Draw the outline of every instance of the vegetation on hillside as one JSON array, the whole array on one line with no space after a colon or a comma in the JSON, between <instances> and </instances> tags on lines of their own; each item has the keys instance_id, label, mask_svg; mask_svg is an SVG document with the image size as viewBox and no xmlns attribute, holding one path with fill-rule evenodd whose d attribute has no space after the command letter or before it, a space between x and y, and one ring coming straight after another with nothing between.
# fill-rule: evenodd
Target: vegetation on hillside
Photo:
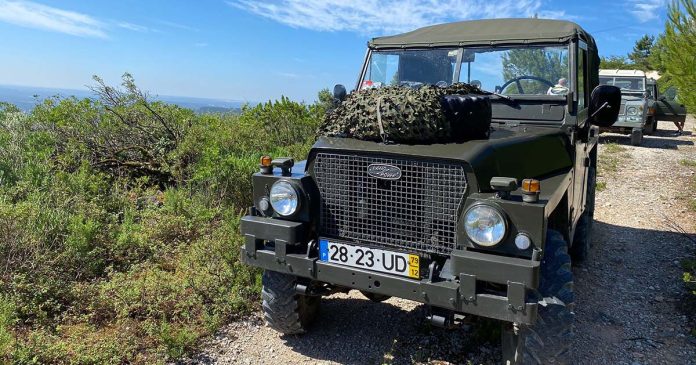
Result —
<instances>
[{"instance_id":1,"label":"vegetation on hillside","mask_svg":"<svg viewBox=\"0 0 696 365\"><path fill-rule=\"evenodd\" d=\"M27 115L8 104L0 104L0 363L159 363L179 357L221 324L249 310L258 297L258 273L237 261L242 240L238 232L238 218L250 202L250 177L262 155L305 157L324 110L324 104L310 105L299 104L286 99L243 109L240 115L196 114L189 110L148 100L148 95L137 88L132 77L126 73L121 87L112 87L95 77L95 99L48 99Z\"/></svg>"}]
</instances>

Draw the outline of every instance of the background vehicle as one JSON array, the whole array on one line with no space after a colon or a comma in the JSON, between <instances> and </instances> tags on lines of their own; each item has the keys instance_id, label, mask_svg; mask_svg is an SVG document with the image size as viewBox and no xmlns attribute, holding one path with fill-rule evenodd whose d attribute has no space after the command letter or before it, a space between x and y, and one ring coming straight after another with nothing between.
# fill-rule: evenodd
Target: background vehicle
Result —
<instances>
[{"instance_id":1,"label":"background vehicle","mask_svg":"<svg viewBox=\"0 0 696 365\"><path fill-rule=\"evenodd\" d=\"M582 261L587 255L594 208L598 126L609 127L617 118L621 92L613 86L598 86L599 57L593 37L572 22L534 19L501 19L463 22L431 26L400 35L372 39L357 85L357 90L392 85L404 87L443 86L463 81L498 90L490 94L493 128L489 138L456 143L396 144L320 136L306 160L295 165L291 159L262 160L261 171L253 176L254 205L241 223L246 242L241 254L246 263L263 268L263 308L268 325L282 333L304 333L315 316L322 295L357 288L376 302L393 295L427 304L431 309L430 320L437 325L452 326L463 316L476 315L502 321L504 357L512 364L566 363L572 334L574 298L571 259ZM343 100L345 88L337 86L335 96Z\"/></svg>"},{"instance_id":2,"label":"background vehicle","mask_svg":"<svg viewBox=\"0 0 696 365\"><path fill-rule=\"evenodd\" d=\"M621 88L622 94L621 108L619 114L619 119L613 126L607 129L613 132L626 133L630 134L631 142L632 145L640 145L644 135L652 134L655 131L657 124L655 117L655 99L652 97L655 87L654 81L649 81L644 71L639 70L600 70L600 84L609 85L613 85Z\"/></svg>"}]
</instances>

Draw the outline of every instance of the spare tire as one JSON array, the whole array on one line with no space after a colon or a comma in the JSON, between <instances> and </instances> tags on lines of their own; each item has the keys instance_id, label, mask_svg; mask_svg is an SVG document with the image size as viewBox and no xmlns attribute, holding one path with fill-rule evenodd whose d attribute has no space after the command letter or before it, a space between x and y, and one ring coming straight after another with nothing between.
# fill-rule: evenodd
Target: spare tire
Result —
<instances>
[{"instance_id":1,"label":"spare tire","mask_svg":"<svg viewBox=\"0 0 696 365\"><path fill-rule=\"evenodd\" d=\"M467 140L480 139L487 139L489 136L492 117L492 112L490 98L478 95L447 95L442 98L443 111L450 124L450 134L452 142L462 142Z\"/></svg>"}]
</instances>

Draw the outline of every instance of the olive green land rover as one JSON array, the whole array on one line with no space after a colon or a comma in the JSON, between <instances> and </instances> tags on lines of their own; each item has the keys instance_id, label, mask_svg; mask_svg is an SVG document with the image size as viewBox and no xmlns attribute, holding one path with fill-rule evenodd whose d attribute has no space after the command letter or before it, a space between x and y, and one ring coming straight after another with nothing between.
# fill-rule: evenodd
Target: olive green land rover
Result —
<instances>
[{"instance_id":1,"label":"olive green land rover","mask_svg":"<svg viewBox=\"0 0 696 365\"><path fill-rule=\"evenodd\" d=\"M490 132L483 137L427 143L398 143L341 137L319 137L305 161L296 162L288 158L263 158L259 172L252 176L254 205L243 219L241 229L246 241L241 251L243 262L263 269L263 309L268 326L287 335L309 332L323 296L353 289L378 302L393 296L423 303L430 308L428 319L437 325L452 326L471 315L499 320L503 327L503 357L508 364L568 363L573 325L573 274L570 266L587 258L594 210L598 129L615 123L622 96L618 87L599 84L599 57L594 39L578 25L567 21L532 19L498 19L470 21L430 26L402 34L371 39L354 94L381 87L446 87L460 83L476 86L489 109ZM345 88L337 85L334 95L339 105L345 98Z\"/></svg>"},{"instance_id":2,"label":"olive green land rover","mask_svg":"<svg viewBox=\"0 0 696 365\"><path fill-rule=\"evenodd\" d=\"M661 94L656 80L648 77L644 71L638 70L622 70L612 69L610 70L600 70L600 84L612 85L621 88L622 98L617 122L609 128L602 128L608 131L628 134L632 145L638 146L642 143L644 135L652 135L657 131L658 121L671 121L677 123L684 123L686 116L686 107L677 100L675 87L670 87Z\"/></svg>"}]
</instances>

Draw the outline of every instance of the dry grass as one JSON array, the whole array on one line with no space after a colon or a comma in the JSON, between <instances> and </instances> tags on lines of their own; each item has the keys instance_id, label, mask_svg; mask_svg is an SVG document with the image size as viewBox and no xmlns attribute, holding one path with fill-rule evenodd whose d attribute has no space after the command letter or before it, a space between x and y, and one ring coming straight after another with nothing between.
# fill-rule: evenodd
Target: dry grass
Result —
<instances>
[{"instance_id":1,"label":"dry grass","mask_svg":"<svg viewBox=\"0 0 696 365\"><path fill-rule=\"evenodd\" d=\"M616 143L613 142L602 145L598 157L597 175L598 179L596 187L597 191L604 191L607 186L607 179L616 173L623 162L630 157L627 148Z\"/></svg>"}]
</instances>

